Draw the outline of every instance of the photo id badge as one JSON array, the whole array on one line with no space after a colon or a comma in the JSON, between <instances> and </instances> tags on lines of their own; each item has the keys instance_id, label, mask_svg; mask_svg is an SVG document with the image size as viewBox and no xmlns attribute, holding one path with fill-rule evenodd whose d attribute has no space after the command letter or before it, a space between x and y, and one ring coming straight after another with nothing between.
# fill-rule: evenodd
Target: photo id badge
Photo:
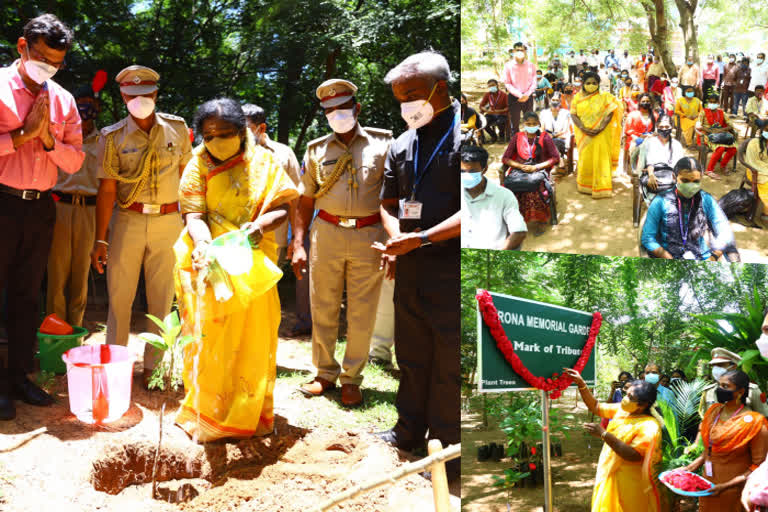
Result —
<instances>
[{"instance_id":1,"label":"photo id badge","mask_svg":"<svg viewBox=\"0 0 768 512\"><path fill-rule=\"evenodd\" d=\"M421 217L422 208L423 204L421 202L413 200L408 200L400 199L400 212L399 218L404 219L419 220Z\"/></svg>"},{"instance_id":2,"label":"photo id badge","mask_svg":"<svg viewBox=\"0 0 768 512\"><path fill-rule=\"evenodd\" d=\"M711 460L707 460L705 463L705 475L709 477L713 477L713 472Z\"/></svg>"}]
</instances>

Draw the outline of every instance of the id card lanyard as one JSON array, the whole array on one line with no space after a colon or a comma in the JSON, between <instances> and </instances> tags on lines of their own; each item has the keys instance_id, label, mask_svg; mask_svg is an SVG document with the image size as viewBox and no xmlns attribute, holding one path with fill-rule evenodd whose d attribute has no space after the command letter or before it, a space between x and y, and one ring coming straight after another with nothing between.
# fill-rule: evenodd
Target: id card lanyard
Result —
<instances>
[{"instance_id":1,"label":"id card lanyard","mask_svg":"<svg viewBox=\"0 0 768 512\"><path fill-rule=\"evenodd\" d=\"M712 439L712 433L719 420L721 415L724 408L723 406L718 413L710 429L709 436L708 450L707 455L707 459L705 463L705 472L706 476L713 477L713 470L711 461L712 449L713 442ZM743 405L730 417L732 418L737 416L745 406Z\"/></svg>"},{"instance_id":2,"label":"id card lanyard","mask_svg":"<svg viewBox=\"0 0 768 512\"><path fill-rule=\"evenodd\" d=\"M686 228L684 231L683 220L683 215L682 204L679 197L676 194L676 198L678 207L678 218L680 230L683 241L683 251L686 245L689 232L690 229L689 222L686 222ZM689 213L690 216L692 214L692 210Z\"/></svg>"},{"instance_id":3,"label":"id card lanyard","mask_svg":"<svg viewBox=\"0 0 768 512\"><path fill-rule=\"evenodd\" d=\"M438 143L423 168L421 172L419 172L418 158L419 150L419 139L417 134L414 157L414 182L410 199L411 202L415 201L415 197L416 191L423 178L426 174L432 161L448 137L453 131L453 129L459 119L459 112L454 117L454 118L450 126Z\"/></svg>"}]
</instances>

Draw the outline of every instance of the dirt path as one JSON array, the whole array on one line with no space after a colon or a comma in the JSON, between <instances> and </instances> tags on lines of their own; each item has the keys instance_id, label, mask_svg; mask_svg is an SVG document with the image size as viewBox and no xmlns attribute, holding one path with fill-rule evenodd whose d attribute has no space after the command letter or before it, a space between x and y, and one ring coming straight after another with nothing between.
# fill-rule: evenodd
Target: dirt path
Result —
<instances>
[{"instance_id":1,"label":"dirt path","mask_svg":"<svg viewBox=\"0 0 768 512\"><path fill-rule=\"evenodd\" d=\"M148 392L141 387L138 371L134 376L131 407L121 420L100 428L81 423L69 412L66 376L57 376L51 390L58 403L48 408L31 407L17 401L18 413L15 421L0 422L0 511L55 510L59 512L183 511L198 512L221 511L254 512L279 511L305 512L336 493L395 470L416 456L392 449L369 433L392 426L396 380L369 373L365 407L356 411L340 408L337 394L309 400L295 390L297 385L312 375L310 338L290 339L281 336L277 358L278 376L275 388L275 434L236 442L194 443L172 422L184 392ZM413 474L394 485L373 490L345 503L339 510L358 512L428 510L433 496L430 482ZM151 499L151 478L158 433L160 407L165 403L163 446L158 465L159 493L163 499ZM284 315L281 333L292 325L292 296L284 300ZM88 310L89 326L105 320L103 308L95 306ZM141 354L144 350L133 329L129 347ZM86 343L103 343L104 332L96 332ZM450 486L458 510L459 481Z\"/></svg>"},{"instance_id":2,"label":"dirt path","mask_svg":"<svg viewBox=\"0 0 768 512\"><path fill-rule=\"evenodd\" d=\"M614 197L596 200L577 191L575 173L556 182L556 194L559 225L548 226L543 234L537 237L529 234L522 248L528 251L594 254L616 256L639 256L639 229L632 226L632 191L630 179L619 170L613 181ZM742 218L732 219L731 224L742 261L754 263L768 263L768 235L766 231L744 226ZM485 83L492 73L462 71L462 90L468 97L470 105L477 106L485 90ZM703 189L718 198L739 186L744 174L744 166L738 165L736 172L718 182L705 177L703 181ZM496 178L501 167L501 157L506 149L504 144L485 145L491 156L488 176ZM737 120L735 125L742 135L745 129L743 121ZM693 152L687 151L688 156L697 156Z\"/></svg>"},{"instance_id":3,"label":"dirt path","mask_svg":"<svg viewBox=\"0 0 768 512\"><path fill-rule=\"evenodd\" d=\"M493 486L493 475L503 476L506 468L511 467L510 459L504 459L500 462L487 461L477 462L477 450L480 445L505 441L505 434L498 429L494 421L490 419L488 428L483 427L480 410L473 400L473 409L462 413L462 512L541 512L545 493L541 485L535 488L514 488L510 493ZM586 409L580 401L577 405L574 397L567 394L565 398L559 400L554 404L565 413L576 415L577 421L566 423L574 428L562 442L562 457L553 457L552 462L552 474L554 505L555 512L589 512L595 472L601 444L584 433L580 426L586 419Z\"/></svg>"}]
</instances>

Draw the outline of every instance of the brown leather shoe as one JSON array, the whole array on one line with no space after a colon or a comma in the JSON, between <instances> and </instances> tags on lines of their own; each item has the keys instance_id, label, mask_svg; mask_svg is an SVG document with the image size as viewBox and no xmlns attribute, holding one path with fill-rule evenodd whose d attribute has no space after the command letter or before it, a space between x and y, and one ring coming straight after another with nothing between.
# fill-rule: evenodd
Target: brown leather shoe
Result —
<instances>
[{"instance_id":1,"label":"brown leather shoe","mask_svg":"<svg viewBox=\"0 0 768 512\"><path fill-rule=\"evenodd\" d=\"M341 391L341 401L344 406L349 407L355 407L361 405L363 401L363 396L360 389L360 385L350 384L342 384Z\"/></svg>"},{"instance_id":2,"label":"brown leather shoe","mask_svg":"<svg viewBox=\"0 0 768 512\"><path fill-rule=\"evenodd\" d=\"M335 383L326 380L320 377L315 377L313 381L304 384L298 388L304 395L309 396L321 396L325 391L333 389L336 387Z\"/></svg>"}]
</instances>

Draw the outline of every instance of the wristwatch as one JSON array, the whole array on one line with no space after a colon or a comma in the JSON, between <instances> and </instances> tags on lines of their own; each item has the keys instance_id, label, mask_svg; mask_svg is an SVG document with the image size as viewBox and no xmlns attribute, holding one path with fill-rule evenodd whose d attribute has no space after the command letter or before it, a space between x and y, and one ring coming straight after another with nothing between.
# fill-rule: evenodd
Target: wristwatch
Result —
<instances>
[{"instance_id":1,"label":"wristwatch","mask_svg":"<svg viewBox=\"0 0 768 512\"><path fill-rule=\"evenodd\" d=\"M432 245L432 243L429 239L428 235L425 233L423 233L419 235L421 242L421 243L420 247L424 247L427 246Z\"/></svg>"}]
</instances>

